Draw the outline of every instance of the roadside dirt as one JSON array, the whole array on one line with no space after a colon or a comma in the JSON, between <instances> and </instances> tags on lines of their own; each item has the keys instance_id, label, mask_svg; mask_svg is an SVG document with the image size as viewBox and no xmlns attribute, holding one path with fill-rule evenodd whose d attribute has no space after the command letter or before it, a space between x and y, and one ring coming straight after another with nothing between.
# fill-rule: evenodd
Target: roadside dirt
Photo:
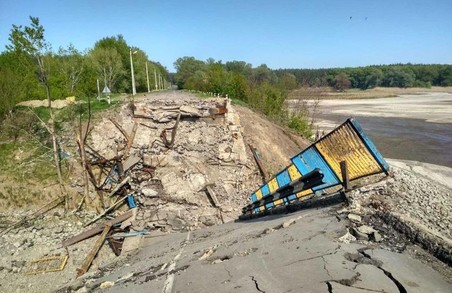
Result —
<instances>
[{"instance_id":1,"label":"roadside dirt","mask_svg":"<svg viewBox=\"0 0 452 293\"><path fill-rule=\"evenodd\" d=\"M266 118L259 114L254 112L248 108L240 106L235 106L236 111L238 112L243 130L243 136L247 144L250 144L258 150L261 155L263 162L269 173L274 174L289 165L291 158L305 148L311 144L309 140L298 135L273 123Z\"/></svg>"}]
</instances>

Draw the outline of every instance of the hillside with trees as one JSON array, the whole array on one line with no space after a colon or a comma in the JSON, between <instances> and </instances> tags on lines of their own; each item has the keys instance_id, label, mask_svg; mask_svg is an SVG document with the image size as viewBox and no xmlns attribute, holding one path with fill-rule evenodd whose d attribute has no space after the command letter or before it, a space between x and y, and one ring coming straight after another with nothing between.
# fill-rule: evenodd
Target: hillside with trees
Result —
<instances>
[{"instance_id":1,"label":"hillside with trees","mask_svg":"<svg viewBox=\"0 0 452 293\"><path fill-rule=\"evenodd\" d=\"M122 35L107 37L97 41L92 48L82 51L71 45L65 48L60 47L56 50L52 49L52 45L46 42L44 36L45 30L39 23L39 19L31 17L32 26L19 26L13 25L9 38L10 43L0 55L0 118L19 102L29 100L41 100L47 98L43 85L42 77L37 70L37 60L32 56L32 52L26 49L26 43L19 32L26 32L34 26L41 29L38 36L33 40L42 42L40 52L40 65L46 73L46 79L49 86L51 99L61 99L70 96L75 96L80 99L97 96L97 79L99 80L101 92L106 84L113 93L131 93L131 83L130 50L134 51L133 60L137 92L147 92L146 67L148 61L151 89L155 88L154 70L166 80L170 78L166 68L159 63L151 60L143 50L126 42Z\"/></svg>"},{"instance_id":2,"label":"hillside with trees","mask_svg":"<svg viewBox=\"0 0 452 293\"><path fill-rule=\"evenodd\" d=\"M327 86L342 90L353 88L365 90L377 87L399 87L403 88L416 87L423 87L428 88L432 86L452 86L452 65L446 65L434 64L430 65L418 64L396 64L394 65L376 65L364 67L337 68L321 69L283 69L275 70L276 75L280 77L289 75L296 79L299 86L312 87L323 87Z\"/></svg>"}]
</instances>

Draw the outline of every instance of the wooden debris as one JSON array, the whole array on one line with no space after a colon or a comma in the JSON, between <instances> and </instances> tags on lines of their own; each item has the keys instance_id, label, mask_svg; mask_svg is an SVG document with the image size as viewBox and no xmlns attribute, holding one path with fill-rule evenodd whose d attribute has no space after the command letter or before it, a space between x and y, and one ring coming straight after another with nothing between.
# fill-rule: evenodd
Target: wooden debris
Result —
<instances>
[{"instance_id":1,"label":"wooden debris","mask_svg":"<svg viewBox=\"0 0 452 293\"><path fill-rule=\"evenodd\" d=\"M128 136L127 140L127 144L126 148L124 152L124 156L122 157L126 158L128 157L130 150L133 144L134 139L136 134L136 132L138 128L138 124L136 121L133 126L131 134Z\"/></svg>"},{"instance_id":2,"label":"wooden debris","mask_svg":"<svg viewBox=\"0 0 452 293\"><path fill-rule=\"evenodd\" d=\"M177 132L177 128L180 120L181 114L180 112L177 117L176 123L175 123L174 127L168 128L163 130L160 136L164 144L167 148L171 148L174 143L175 137ZM169 142L166 136L166 131L168 131L171 130L171 139Z\"/></svg>"},{"instance_id":3,"label":"wooden debris","mask_svg":"<svg viewBox=\"0 0 452 293\"><path fill-rule=\"evenodd\" d=\"M215 193L211 187L212 186L207 185L206 188L206 192L207 194L210 198L214 206L215 207L219 207L219 202L217 198Z\"/></svg>"},{"instance_id":4,"label":"wooden debris","mask_svg":"<svg viewBox=\"0 0 452 293\"><path fill-rule=\"evenodd\" d=\"M121 182L109 193L108 197L111 197L112 196L117 192L126 184L127 184L130 179L129 175L128 177L127 177Z\"/></svg>"},{"instance_id":5,"label":"wooden debris","mask_svg":"<svg viewBox=\"0 0 452 293\"><path fill-rule=\"evenodd\" d=\"M116 208L121 204L125 202L124 201L128 196L128 194L117 201L110 207L107 209L101 214L83 226L86 227L102 218L104 216L108 213Z\"/></svg>"},{"instance_id":6,"label":"wooden debris","mask_svg":"<svg viewBox=\"0 0 452 293\"><path fill-rule=\"evenodd\" d=\"M67 263L68 257L70 257L66 254L67 255L59 256L52 256L39 259L35 259L31 261L28 265L24 274L26 275L30 275L51 272L62 271Z\"/></svg>"},{"instance_id":7,"label":"wooden debris","mask_svg":"<svg viewBox=\"0 0 452 293\"><path fill-rule=\"evenodd\" d=\"M81 233L62 242L63 247L66 247L72 245L89 238L94 236L102 232L104 228L104 224L101 224L91 229ZM120 223L126 220L132 216L134 211L130 210L125 213L107 222L113 225Z\"/></svg>"},{"instance_id":8,"label":"wooden debris","mask_svg":"<svg viewBox=\"0 0 452 293\"><path fill-rule=\"evenodd\" d=\"M260 172L262 176L263 182L263 183L267 182L269 178L268 177L266 170L263 165L261 159L260 159L256 149L250 144L248 144L250 149L257 164Z\"/></svg>"},{"instance_id":9,"label":"wooden debris","mask_svg":"<svg viewBox=\"0 0 452 293\"><path fill-rule=\"evenodd\" d=\"M87 256L84 261L81 268L77 270L77 277L79 277L85 274L89 269L95 257L102 246L112 226L112 224L111 223L107 223L100 237L96 240L95 244L92 249Z\"/></svg>"},{"instance_id":10,"label":"wooden debris","mask_svg":"<svg viewBox=\"0 0 452 293\"><path fill-rule=\"evenodd\" d=\"M340 166L342 177L342 184L345 190L346 191L347 191L351 190L351 186L350 183L348 170L347 166L347 162L346 161L342 161L340 162Z\"/></svg>"}]
</instances>

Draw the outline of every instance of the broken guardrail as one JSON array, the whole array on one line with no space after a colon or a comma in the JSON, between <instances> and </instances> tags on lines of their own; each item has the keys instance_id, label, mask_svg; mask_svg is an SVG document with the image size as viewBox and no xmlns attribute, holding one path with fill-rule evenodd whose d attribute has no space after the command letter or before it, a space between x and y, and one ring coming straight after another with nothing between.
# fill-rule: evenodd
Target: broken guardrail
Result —
<instances>
[{"instance_id":1,"label":"broken guardrail","mask_svg":"<svg viewBox=\"0 0 452 293\"><path fill-rule=\"evenodd\" d=\"M338 185L342 185L348 181L380 173L388 173L389 166L370 139L364 132L361 126L356 119L351 118L325 136L314 143L291 159L292 164L278 173L263 185L251 195L251 204L242 209L244 214L259 213L283 204L288 204L303 197L319 193L328 188ZM318 184L307 185L303 184L304 188L286 188L292 185L294 181L301 180L308 175L312 176L317 172L322 174L322 182Z\"/></svg>"}]
</instances>

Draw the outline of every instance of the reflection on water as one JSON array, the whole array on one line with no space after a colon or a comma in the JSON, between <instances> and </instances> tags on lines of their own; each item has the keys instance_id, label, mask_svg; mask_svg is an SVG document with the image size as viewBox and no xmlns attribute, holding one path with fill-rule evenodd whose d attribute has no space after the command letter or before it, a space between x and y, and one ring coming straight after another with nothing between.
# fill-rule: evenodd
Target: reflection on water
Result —
<instances>
[{"instance_id":1,"label":"reflection on water","mask_svg":"<svg viewBox=\"0 0 452 293\"><path fill-rule=\"evenodd\" d=\"M355 117L360 123L380 151L385 157L397 159L412 160L452 167L452 124L430 123L422 120L397 118L379 117ZM350 117L333 114L323 115L319 116L320 120L325 119L340 124Z\"/></svg>"}]
</instances>

